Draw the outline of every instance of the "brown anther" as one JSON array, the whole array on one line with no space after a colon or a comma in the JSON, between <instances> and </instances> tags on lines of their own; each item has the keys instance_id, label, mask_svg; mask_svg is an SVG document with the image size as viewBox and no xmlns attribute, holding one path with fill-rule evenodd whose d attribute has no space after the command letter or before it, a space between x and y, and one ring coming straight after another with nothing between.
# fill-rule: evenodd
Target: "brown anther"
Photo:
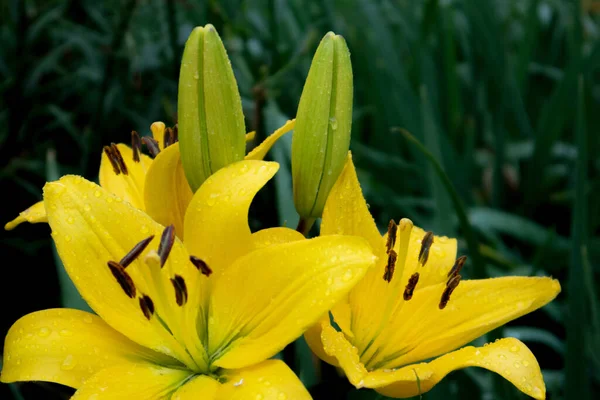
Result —
<instances>
[{"instance_id":1,"label":"brown anther","mask_svg":"<svg viewBox=\"0 0 600 400\"><path fill-rule=\"evenodd\" d=\"M108 265L113 275L127 296L133 299L136 295L136 288L132 279L126 271L124 267L118 263L113 261L108 261Z\"/></svg>"},{"instance_id":2,"label":"brown anther","mask_svg":"<svg viewBox=\"0 0 600 400\"><path fill-rule=\"evenodd\" d=\"M456 275L452 276L447 283L446 287L443 292L440 301L439 305L439 309L444 309L449 301L452 293L456 288L460 282L461 278L461 275Z\"/></svg>"},{"instance_id":3,"label":"brown anther","mask_svg":"<svg viewBox=\"0 0 600 400\"><path fill-rule=\"evenodd\" d=\"M178 141L178 124L175 124L173 127L173 143L177 143Z\"/></svg>"},{"instance_id":4,"label":"brown anther","mask_svg":"<svg viewBox=\"0 0 600 400\"><path fill-rule=\"evenodd\" d=\"M119 263L124 269L128 266L135 260L154 238L154 234L136 244L120 261Z\"/></svg>"},{"instance_id":5,"label":"brown anther","mask_svg":"<svg viewBox=\"0 0 600 400\"><path fill-rule=\"evenodd\" d=\"M179 275L175 275L174 278L171 278L171 282L173 285L175 291L176 301L179 306L184 306L187 302L188 294L186 284L184 278Z\"/></svg>"},{"instance_id":6,"label":"brown anther","mask_svg":"<svg viewBox=\"0 0 600 400\"><path fill-rule=\"evenodd\" d=\"M156 157L160 152L160 150L158 142L153 138L148 136L145 136L141 138L142 141L146 146L150 154L154 157Z\"/></svg>"},{"instance_id":7,"label":"brown anther","mask_svg":"<svg viewBox=\"0 0 600 400\"><path fill-rule=\"evenodd\" d=\"M136 162L140 162L140 153L142 148L142 144L141 139L137 131L132 131L131 134L131 141L133 153L133 161Z\"/></svg>"},{"instance_id":8,"label":"brown anther","mask_svg":"<svg viewBox=\"0 0 600 400\"><path fill-rule=\"evenodd\" d=\"M113 150L111 146L105 146L104 145L103 150L112 166L113 170L116 175L119 175L121 172L120 167L116 159L116 156L113 154Z\"/></svg>"},{"instance_id":9,"label":"brown anther","mask_svg":"<svg viewBox=\"0 0 600 400\"><path fill-rule=\"evenodd\" d=\"M174 135L173 130L174 129L166 127L163 138L163 148L165 148L165 149L175 142L172 140L174 139Z\"/></svg>"},{"instance_id":10,"label":"brown anther","mask_svg":"<svg viewBox=\"0 0 600 400\"><path fill-rule=\"evenodd\" d=\"M396 259L397 261L397 255L396 253L393 249L388 251L388 258L383 277L383 279L389 283L392 280L395 269Z\"/></svg>"},{"instance_id":11,"label":"brown anther","mask_svg":"<svg viewBox=\"0 0 600 400\"><path fill-rule=\"evenodd\" d=\"M145 317L149 320L150 320L153 315L155 311L154 303L153 302L151 298L147 295L143 295L143 296L139 298L139 304L142 311Z\"/></svg>"},{"instance_id":12,"label":"brown anther","mask_svg":"<svg viewBox=\"0 0 600 400\"><path fill-rule=\"evenodd\" d=\"M419 280L419 274L420 273L416 272L409 278L409 280L405 288L405 290L403 296L405 301L407 301L411 299L413 295L414 291Z\"/></svg>"},{"instance_id":13,"label":"brown anther","mask_svg":"<svg viewBox=\"0 0 600 400\"><path fill-rule=\"evenodd\" d=\"M168 225L164 230L161 236L160 245L159 243L158 253L160 257L161 263L161 268L164 266L171 251L174 244L175 238L175 233L173 225Z\"/></svg>"},{"instance_id":14,"label":"brown anther","mask_svg":"<svg viewBox=\"0 0 600 400\"><path fill-rule=\"evenodd\" d=\"M389 221L388 228L388 233L386 246L387 250L388 255L393 248L394 248L396 240L398 227L394 220L393 219Z\"/></svg>"},{"instance_id":15,"label":"brown anther","mask_svg":"<svg viewBox=\"0 0 600 400\"><path fill-rule=\"evenodd\" d=\"M118 147L115 143L111 143L111 146L113 154L121 172L125 175L128 175L128 170L121 153Z\"/></svg>"},{"instance_id":16,"label":"brown anther","mask_svg":"<svg viewBox=\"0 0 600 400\"><path fill-rule=\"evenodd\" d=\"M199 258L195 256L191 255L190 260L192 263L202 274L207 276L207 277L211 275L213 271L212 270L207 264L206 262Z\"/></svg>"},{"instance_id":17,"label":"brown anther","mask_svg":"<svg viewBox=\"0 0 600 400\"><path fill-rule=\"evenodd\" d=\"M418 260L421 266L424 266L427 262L431 245L432 245L434 240L434 236L432 232L428 231L424 236L421 242L421 246L419 254Z\"/></svg>"},{"instance_id":18,"label":"brown anther","mask_svg":"<svg viewBox=\"0 0 600 400\"><path fill-rule=\"evenodd\" d=\"M450 277L459 274L462 268L466 261L467 257L465 256L460 256L460 257L456 259L455 263L449 272L447 276Z\"/></svg>"}]
</instances>

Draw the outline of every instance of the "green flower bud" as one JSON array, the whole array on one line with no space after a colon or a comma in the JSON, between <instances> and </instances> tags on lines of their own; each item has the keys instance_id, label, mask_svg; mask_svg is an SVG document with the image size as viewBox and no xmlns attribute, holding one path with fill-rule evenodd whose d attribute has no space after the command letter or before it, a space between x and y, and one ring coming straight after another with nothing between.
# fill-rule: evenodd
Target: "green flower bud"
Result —
<instances>
[{"instance_id":1,"label":"green flower bud","mask_svg":"<svg viewBox=\"0 0 600 400\"><path fill-rule=\"evenodd\" d=\"M192 190L196 191L209 176L224 166L243 159L245 151L245 126L240 95L230 62L223 44L215 28L210 24L203 27L196 27L189 36L185 47L180 70L178 102L178 124L181 158L186 176Z\"/></svg>"},{"instance_id":2,"label":"green flower bud","mask_svg":"<svg viewBox=\"0 0 600 400\"><path fill-rule=\"evenodd\" d=\"M292 170L295 207L302 219L309 221L321 216L328 195L344 166L349 148L351 129L353 94L353 77L349 51L343 37L330 32L323 38L314 56L303 90L298 109L292 144Z\"/></svg>"}]
</instances>

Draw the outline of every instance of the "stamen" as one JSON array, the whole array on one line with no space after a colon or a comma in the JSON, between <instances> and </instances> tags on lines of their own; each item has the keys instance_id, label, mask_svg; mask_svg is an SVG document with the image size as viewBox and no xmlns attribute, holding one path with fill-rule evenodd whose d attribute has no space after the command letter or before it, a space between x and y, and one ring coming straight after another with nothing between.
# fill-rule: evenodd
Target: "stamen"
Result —
<instances>
[{"instance_id":1,"label":"stamen","mask_svg":"<svg viewBox=\"0 0 600 400\"><path fill-rule=\"evenodd\" d=\"M153 157L155 157L160 153L160 149L157 141L153 138L148 136L145 136L141 138L142 141L146 146L148 150Z\"/></svg>"},{"instance_id":2,"label":"stamen","mask_svg":"<svg viewBox=\"0 0 600 400\"><path fill-rule=\"evenodd\" d=\"M207 276L207 277L211 275L213 271L212 270L207 264L206 262L199 258L195 256L191 255L190 260L192 263L202 274Z\"/></svg>"},{"instance_id":3,"label":"stamen","mask_svg":"<svg viewBox=\"0 0 600 400\"><path fill-rule=\"evenodd\" d=\"M119 264L124 268L130 265L141 253L153 239L155 235L153 235L141 241L133 247L133 249L129 252L120 260Z\"/></svg>"},{"instance_id":4,"label":"stamen","mask_svg":"<svg viewBox=\"0 0 600 400\"><path fill-rule=\"evenodd\" d=\"M453 266L449 272L447 276L450 277L454 276L459 274L462 268L466 261L467 257L466 256L462 256L458 258L457 258L454 265Z\"/></svg>"},{"instance_id":5,"label":"stamen","mask_svg":"<svg viewBox=\"0 0 600 400\"><path fill-rule=\"evenodd\" d=\"M136 162L140 162L140 153L142 148L142 144L141 139L137 131L132 131L131 134L131 139L133 154L133 161Z\"/></svg>"},{"instance_id":6,"label":"stamen","mask_svg":"<svg viewBox=\"0 0 600 400\"><path fill-rule=\"evenodd\" d=\"M186 284L184 278L179 275L175 275L171 280L175 291L176 301L179 306L184 306L187 302L188 294Z\"/></svg>"},{"instance_id":7,"label":"stamen","mask_svg":"<svg viewBox=\"0 0 600 400\"><path fill-rule=\"evenodd\" d=\"M108 266L119 284L127 296L133 299L136 295L136 289L132 279L126 271L124 267L118 263L113 261L108 261Z\"/></svg>"},{"instance_id":8,"label":"stamen","mask_svg":"<svg viewBox=\"0 0 600 400\"><path fill-rule=\"evenodd\" d=\"M174 134L172 128L166 128L164 133L163 140L163 148L166 148L173 144Z\"/></svg>"},{"instance_id":9,"label":"stamen","mask_svg":"<svg viewBox=\"0 0 600 400\"><path fill-rule=\"evenodd\" d=\"M171 143L177 143L178 141L178 124L175 124L173 127L173 142Z\"/></svg>"},{"instance_id":10,"label":"stamen","mask_svg":"<svg viewBox=\"0 0 600 400\"><path fill-rule=\"evenodd\" d=\"M120 152L120 151L115 143L111 143L111 145L112 151L116 161L118 164L121 171L124 175L128 175L128 170L126 165Z\"/></svg>"},{"instance_id":11,"label":"stamen","mask_svg":"<svg viewBox=\"0 0 600 400\"><path fill-rule=\"evenodd\" d=\"M449 301L452 293L456 288L460 282L461 278L461 275L455 275L448 281L447 285L442 294L439 305L439 309L444 309Z\"/></svg>"},{"instance_id":12,"label":"stamen","mask_svg":"<svg viewBox=\"0 0 600 400\"><path fill-rule=\"evenodd\" d=\"M151 298L147 295L143 295L143 296L139 298L139 304L142 311L145 317L149 320L150 320L153 315L155 311L154 303L153 302Z\"/></svg>"},{"instance_id":13,"label":"stamen","mask_svg":"<svg viewBox=\"0 0 600 400\"><path fill-rule=\"evenodd\" d=\"M158 251L161 261L161 268L164 266L171 251L174 244L175 238L175 233L173 225L168 225L164 230L162 234L159 246Z\"/></svg>"},{"instance_id":14,"label":"stamen","mask_svg":"<svg viewBox=\"0 0 600 400\"><path fill-rule=\"evenodd\" d=\"M105 146L104 145L103 150L111 164L113 168L114 173L118 176L121 172L120 167L113 153L113 150L111 146Z\"/></svg>"},{"instance_id":15,"label":"stamen","mask_svg":"<svg viewBox=\"0 0 600 400\"><path fill-rule=\"evenodd\" d=\"M386 243L387 250L388 255L393 248L394 248L396 240L398 227L394 220L393 219L389 221L388 228L387 245Z\"/></svg>"},{"instance_id":16,"label":"stamen","mask_svg":"<svg viewBox=\"0 0 600 400\"><path fill-rule=\"evenodd\" d=\"M392 280L395 269L396 259L397 261L397 256L396 252L392 249L393 250L389 250L388 257L388 259L383 277L383 279L389 283Z\"/></svg>"},{"instance_id":17,"label":"stamen","mask_svg":"<svg viewBox=\"0 0 600 400\"><path fill-rule=\"evenodd\" d=\"M408 283L405 288L405 290L403 296L405 301L407 301L411 299L419 279L419 273L415 272L409 279Z\"/></svg>"},{"instance_id":18,"label":"stamen","mask_svg":"<svg viewBox=\"0 0 600 400\"><path fill-rule=\"evenodd\" d=\"M419 254L418 260L421 266L425 265L428 259L429 253L429 251L434 240L434 236L432 232L428 231L424 236L421 243L421 248Z\"/></svg>"}]
</instances>

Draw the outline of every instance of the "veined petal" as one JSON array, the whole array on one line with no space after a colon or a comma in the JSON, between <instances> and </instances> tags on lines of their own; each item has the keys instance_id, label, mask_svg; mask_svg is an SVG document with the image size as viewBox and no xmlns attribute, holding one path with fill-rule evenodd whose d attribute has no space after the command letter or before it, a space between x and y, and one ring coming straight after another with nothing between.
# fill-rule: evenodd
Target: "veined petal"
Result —
<instances>
[{"instance_id":1,"label":"veined petal","mask_svg":"<svg viewBox=\"0 0 600 400\"><path fill-rule=\"evenodd\" d=\"M144 188L147 171L153 160L144 154L140 154L140 162L133 161L133 152L131 148L124 144L118 144L116 145L120 152L127 169L127 174L123 173L116 174L105 152L102 153L99 175L99 181L101 186L141 210L145 210L144 199Z\"/></svg>"},{"instance_id":2,"label":"veined petal","mask_svg":"<svg viewBox=\"0 0 600 400\"><path fill-rule=\"evenodd\" d=\"M295 119L289 120L282 126L275 131L249 153L245 157L246 160L263 160L267 153L276 142L280 138L285 134L292 130L295 125Z\"/></svg>"},{"instance_id":3,"label":"veined petal","mask_svg":"<svg viewBox=\"0 0 600 400\"><path fill-rule=\"evenodd\" d=\"M217 282L210 300L209 319L209 353L214 355L214 365L226 368L239 368L254 364L272 356L300 335L321 316L341 299L364 274L375 260L367 243L360 237L331 236L271 246L254 251L236 261Z\"/></svg>"},{"instance_id":4,"label":"veined petal","mask_svg":"<svg viewBox=\"0 0 600 400\"><path fill-rule=\"evenodd\" d=\"M215 400L218 392L221 385L218 381L211 377L206 375L198 375L183 385L172 395L171 400Z\"/></svg>"},{"instance_id":5,"label":"veined petal","mask_svg":"<svg viewBox=\"0 0 600 400\"><path fill-rule=\"evenodd\" d=\"M304 240L305 238L302 234L295 230L283 227L275 227L261 230L252 234L252 248L257 249L278 244L288 243L294 241Z\"/></svg>"},{"instance_id":6,"label":"veined petal","mask_svg":"<svg viewBox=\"0 0 600 400\"><path fill-rule=\"evenodd\" d=\"M151 362L166 365L177 365L176 360L152 351L133 342L109 326L98 316L83 311L68 309L50 309L29 314L19 319L9 330L5 340L3 369L0 380L5 383L28 380L53 382L77 388L92 375L109 366L142 362Z\"/></svg>"},{"instance_id":7,"label":"veined petal","mask_svg":"<svg viewBox=\"0 0 600 400\"><path fill-rule=\"evenodd\" d=\"M146 214L95 184L77 176L65 176L58 181L45 184L44 197L53 238L60 256L69 275L84 299L108 324L139 344L175 357L188 365L192 363L186 351L161 324L156 318L146 318L140 306L139 297L145 294L153 298L157 309L168 323L173 312L167 309L160 309L161 304L157 302L161 297L148 281L147 265L143 261L150 249L157 249L163 228ZM191 283L199 274L189 261L187 253L182 243L176 239L165 266L160 272L162 284L173 289L170 280L176 273ZM154 239L142 253L127 267L126 274L130 276L135 288L132 293L127 293L108 267L108 261L120 261L138 242L153 235ZM190 298L195 298L198 287L194 284L189 284ZM172 331L179 326L171 324ZM176 305L167 306L176 310ZM176 301L171 299L171 305Z\"/></svg>"},{"instance_id":8,"label":"veined petal","mask_svg":"<svg viewBox=\"0 0 600 400\"><path fill-rule=\"evenodd\" d=\"M8 231L13 229L19 225L24 222L35 223L48 223L45 207L43 201L39 201L41 202L36 203L20 213L18 217L9 222L5 224L4 229Z\"/></svg>"},{"instance_id":9,"label":"veined petal","mask_svg":"<svg viewBox=\"0 0 600 400\"><path fill-rule=\"evenodd\" d=\"M439 308L440 297L445 287L444 284L432 285L415 292L412 300L405 302L403 308L389 323L381 336L382 347L377 356L368 364L374 368L391 368L430 358L451 351L512 320L535 310L551 301L561 291L559 282L550 278L540 277L504 277L490 279L462 281L454 291L444 310Z\"/></svg>"},{"instance_id":10,"label":"veined petal","mask_svg":"<svg viewBox=\"0 0 600 400\"><path fill-rule=\"evenodd\" d=\"M410 365L394 371L375 370L366 376L363 383L365 387L374 388L383 395L398 398L412 397L427 392L450 372L472 366L484 368L497 373L509 381L525 394L540 400L545 399L545 386L538 362L529 349L519 340L512 338L506 338L481 347L466 347L438 358L428 363Z\"/></svg>"},{"instance_id":11,"label":"veined petal","mask_svg":"<svg viewBox=\"0 0 600 400\"><path fill-rule=\"evenodd\" d=\"M159 153L148 170L144 192L144 200L147 213L156 221L165 226L174 225L177 236L183 239L183 226L185 213L193 195L192 191L187 181L181 162L179 150L179 143L175 143Z\"/></svg>"},{"instance_id":12,"label":"veined petal","mask_svg":"<svg viewBox=\"0 0 600 400\"><path fill-rule=\"evenodd\" d=\"M277 163L257 161L240 161L221 169L207 179L194 195L185 216L184 232L185 244L190 254L203 259L214 272L210 280L214 280L226 269L230 263L240 256L248 252L252 247L251 231L248 225L248 211L252 200L260 188L275 174L279 167Z\"/></svg>"},{"instance_id":13,"label":"veined petal","mask_svg":"<svg viewBox=\"0 0 600 400\"><path fill-rule=\"evenodd\" d=\"M170 399L173 392L187 379L192 376L192 372L181 369L173 369L151 364L131 364L129 365L120 365L106 368L100 371L87 380L76 392L71 400L128 400L132 399L141 400L151 400Z\"/></svg>"},{"instance_id":14,"label":"veined petal","mask_svg":"<svg viewBox=\"0 0 600 400\"><path fill-rule=\"evenodd\" d=\"M246 368L233 370L228 370L223 373L223 377L227 380L221 387L216 398L220 400L243 400L250 399L273 400L291 399L298 400L310 400L311 396L292 370L283 362L279 360L269 360Z\"/></svg>"}]
</instances>

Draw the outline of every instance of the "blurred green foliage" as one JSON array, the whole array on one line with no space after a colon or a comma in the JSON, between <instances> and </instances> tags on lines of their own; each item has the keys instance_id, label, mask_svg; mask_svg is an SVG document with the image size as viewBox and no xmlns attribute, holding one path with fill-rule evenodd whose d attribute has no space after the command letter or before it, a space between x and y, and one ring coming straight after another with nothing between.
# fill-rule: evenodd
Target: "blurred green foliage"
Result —
<instances>
[{"instance_id":1,"label":"blurred green foliage","mask_svg":"<svg viewBox=\"0 0 600 400\"><path fill-rule=\"evenodd\" d=\"M600 47L599 2L588 0L425 0L327 0L312 3L299 0L211 1L171 0L77 1L7 0L0 3L0 157L4 223L38 199L47 176L74 172L96 180L102 144L127 141L132 128L148 135L150 122L162 120L169 125L175 124L179 63L185 39L194 26L214 23L228 50L240 90L248 129L258 131L258 141L295 113L310 61L320 38L330 29L345 36L352 54L355 82L354 121L351 146L363 188L376 221L383 229L390 218L406 217L438 233L459 237L460 252L471 256L464 273L471 277L511 275L552 275L560 280L564 290L556 301L486 337L515 336L526 342L537 356L544 373L550 399L590 399L600 388L600 315L597 278L600 271ZM59 283L67 280L54 266L47 226L39 225L2 233L3 271L1 337L18 317L35 310L66 304L76 306L82 302L63 283L62 299ZM274 183L260 194L251 211L253 228L282 223L293 227L298 219L291 200L290 138L283 138L270 155L283 165ZM487 371L471 369L451 374L424 399L512 399L525 397ZM295 369L317 399L382 399L372 392L353 390L330 368L315 369L301 342ZM70 391L52 384L27 383L0 386L0 398L68 398ZM407 131L426 147L434 162L401 133Z\"/></svg>"}]
</instances>

